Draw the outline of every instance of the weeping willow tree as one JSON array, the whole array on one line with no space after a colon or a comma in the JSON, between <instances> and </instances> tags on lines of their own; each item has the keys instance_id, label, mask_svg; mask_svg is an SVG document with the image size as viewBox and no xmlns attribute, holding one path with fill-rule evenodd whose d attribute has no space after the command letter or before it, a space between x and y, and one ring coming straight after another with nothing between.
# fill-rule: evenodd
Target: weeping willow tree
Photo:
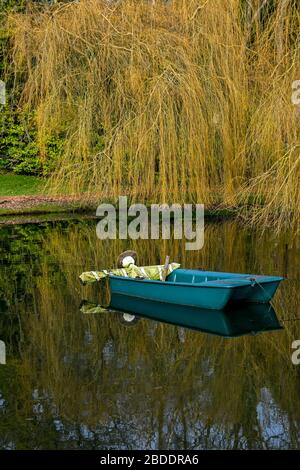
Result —
<instances>
[{"instance_id":1,"label":"weeping willow tree","mask_svg":"<svg viewBox=\"0 0 300 470\"><path fill-rule=\"evenodd\" d=\"M121 194L156 202L183 201L231 205L254 205L253 220L265 225L277 223L279 227L292 223L298 227L300 194L299 175L299 124L297 109L291 102L292 82L300 77L299 54L300 12L298 2L293 0L237 0L200 2L195 0L151 1L124 0L116 2L101 0L87 0L78 2L58 2L54 5L40 8L29 5L25 14L14 14L8 19L12 36L12 63L17 79L23 82L20 104L22 108L35 110L41 159L46 159L45 144L50 136L65 135L65 144L50 181L53 192L90 193L113 198Z\"/></svg>"}]
</instances>

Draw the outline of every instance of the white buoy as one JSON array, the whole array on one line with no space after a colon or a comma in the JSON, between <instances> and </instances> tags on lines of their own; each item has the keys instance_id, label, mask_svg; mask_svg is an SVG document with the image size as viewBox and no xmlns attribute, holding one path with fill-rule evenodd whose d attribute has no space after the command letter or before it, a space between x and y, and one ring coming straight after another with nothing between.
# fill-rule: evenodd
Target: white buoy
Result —
<instances>
[{"instance_id":1,"label":"white buoy","mask_svg":"<svg viewBox=\"0 0 300 470\"><path fill-rule=\"evenodd\" d=\"M127 256L122 260L122 264L124 268L126 268L130 266L132 263L134 266L135 262L135 261L133 257L131 256Z\"/></svg>"}]
</instances>

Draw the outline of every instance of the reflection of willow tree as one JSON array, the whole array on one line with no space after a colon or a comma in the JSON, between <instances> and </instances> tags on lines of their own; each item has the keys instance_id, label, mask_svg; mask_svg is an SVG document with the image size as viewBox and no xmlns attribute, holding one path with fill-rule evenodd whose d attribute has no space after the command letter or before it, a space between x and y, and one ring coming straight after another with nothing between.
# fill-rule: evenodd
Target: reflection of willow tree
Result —
<instances>
[{"instance_id":1,"label":"reflection of willow tree","mask_svg":"<svg viewBox=\"0 0 300 470\"><path fill-rule=\"evenodd\" d=\"M99 296L98 290L79 286L78 275L82 270L113 266L120 252L130 247L139 253L141 264L162 262L166 255L188 267L200 267L232 271L283 273L286 238L272 240L269 233L261 238L253 232L242 230L233 222L206 225L204 249L199 252L186 252L182 241L97 241L94 223L57 224L53 229L46 225L42 231L28 227L3 230L3 244L0 282L1 296L5 295L1 318L1 337L10 343L7 374L1 373L1 393L8 401L0 425L0 447L16 441L18 448L31 447L51 448L60 447L108 447L112 445L130 447L265 447L275 445L265 433L269 421L285 429L279 437L280 445L298 447L299 433L296 413L299 408L299 377L290 360L292 341L300 337L299 322L287 322L285 332L270 333L257 337L246 337L232 340L217 338L142 319L132 328L123 327L115 314L95 315L81 315L78 309L81 298L95 298ZM299 283L296 269L299 264L299 249L289 241L293 259L289 267L290 282L282 285L275 300L279 317L299 316Z\"/></svg>"},{"instance_id":2,"label":"reflection of willow tree","mask_svg":"<svg viewBox=\"0 0 300 470\"><path fill-rule=\"evenodd\" d=\"M21 313L24 309L24 304L32 305L32 296L31 294L34 280L39 271L45 252L39 248L46 234L50 227L46 224L23 226L22 225L5 227L0 229L0 237L1 241L0 248L0 336L5 342L9 353L19 349L19 341L22 340Z\"/></svg>"},{"instance_id":3,"label":"reflection of willow tree","mask_svg":"<svg viewBox=\"0 0 300 470\"><path fill-rule=\"evenodd\" d=\"M69 230L55 229L45 236L43 248L54 264L43 264L32 290L32 306L23 305L22 326L26 340L22 350L19 396L25 416L33 409L32 390L37 389L39 397L34 401L43 407L40 417L46 429L54 415L62 427L58 432L61 442L68 437L67 447L90 446L165 447L272 447L275 443L264 432L275 419L281 445L297 447L299 436L296 412L300 405L299 390L299 378L290 358L292 341L300 336L300 328L298 322L287 322L285 333L270 333L257 337L247 337L231 340L217 338L142 319L133 328L124 328L115 314L95 315L81 315L78 309L80 298L94 296L96 292L80 286L78 276L81 270L114 265L118 254L126 248L137 249L143 264L162 261L166 254L188 266L197 266L236 271L282 272L285 239L277 241L279 246L270 243L270 237L260 238L254 234L251 240L248 233L232 223L207 225L205 248L199 252L185 252L182 242L174 241L157 242L143 241L97 241L94 227L87 224L74 224ZM299 283L295 281L282 286L276 298L279 316L284 317L296 314L298 306L297 296ZM297 279L295 268L300 253L295 248L290 277ZM46 446L53 446L58 433L53 433L53 441L47 440ZM270 398L266 400L266 389Z\"/></svg>"},{"instance_id":4,"label":"reflection of willow tree","mask_svg":"<svg viewBox=\"0 0 300 470\"><path fill-rule=\"evenodd\" d=\"M230 446L230 438L240 447L242 441L252 447L261 445L257 437L260 427L256 411L262 388L268 388L282 412L282 419L286 412L293 422L294 411L299 405L299 382L290 364L290 344L286 345L277 332L256 338L243 338L231 341L186 331L184 342L180 342L177 328L141 320L134 328L127 329L121 326L114 315L96 316L81 316L76 310L76 305L67 294L50 285L46 275L39 287L46 302L40 302L39 317L30 316L27 328L31 335L30 349L24 352L24 369L28 371L29 389L39 385L40 389L47 392L55 404L58 414L68 423L85 423L93 429L99 424L105 435L109 423L113 423L117 437L127 445L136 445L140 442L147 445L154 440L161 448L172 444L176 435L179 448L183 445L183 421L187 431L184 439L187 446L201 445L203 438L201 432L206 434L207 446ZM196 434L191 442L190 429ZM286 372L278 377L284 366ZM197 443L197 431L200 435Z\"/></svg>"}]
</instances>

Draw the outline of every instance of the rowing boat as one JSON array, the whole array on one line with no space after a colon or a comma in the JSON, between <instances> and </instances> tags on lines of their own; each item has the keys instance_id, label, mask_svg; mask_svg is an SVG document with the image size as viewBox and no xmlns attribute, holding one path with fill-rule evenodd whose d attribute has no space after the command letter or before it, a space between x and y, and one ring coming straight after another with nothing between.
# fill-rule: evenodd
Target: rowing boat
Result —
<instances>
[{"instance_id":1,"label":"rowing boat","mask_svg":"<svg viewBox=\"0 0 300 470\"><path fill-rule=\"evenodd\" d=\"M244 302L267 303L272 299L283 277L232 273L182 269L175 269L166 278L164 282L159 280L135 278L109 274L109 279L111 294L111 308L123 308L125 311L130 303L130 311L141 311L144 302L149 301L216 310L223 310L230 302Z\"/></svg>"}]
</instances>

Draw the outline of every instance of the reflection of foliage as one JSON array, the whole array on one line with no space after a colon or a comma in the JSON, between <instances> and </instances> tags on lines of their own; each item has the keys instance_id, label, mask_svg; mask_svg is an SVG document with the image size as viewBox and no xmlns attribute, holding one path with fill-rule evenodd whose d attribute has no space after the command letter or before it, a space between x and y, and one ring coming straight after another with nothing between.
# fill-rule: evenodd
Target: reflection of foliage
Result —
<instances>
[{"instance_id":1,"label":"reflection of foliage","mask_svg":"<svg viewBox=\"0 0 300 470\"><path fill-rule=\"evenodd\" d=\"M1 305L3 303L0 299L0 339L5 342L6 349L6 353L8 356L14 353L17 353L18 351L20 339L20 323L18 315L13 313L11 314L3 312Z\"/></svg>"},{"instance_id":2,"label":"reflection of foliage","mask_svg":"<svg viewBox=\"0 0 300 470\"><path fill-rule=\"evenodd\" d=\"M39 243L41 242L43 229L37 226L24 226L13 226L10 228L0 228L1 243L0 248L1 270L0 289L10 303L23 299L30 291L33 276L37 268L40 255L40 248Z\"/></svg>"},{"instance_id":3,"label":"reflection of foliage","mask_svg":"<svg viewBox=\"0 0 300 470\"><path fill-rule=\"evenodd\" d=\"M40 273L40 266L44 259L45 253L41 248L41 244L50 228L49 224L39 225L23 225L0 228L0 238L1 240L0 249L0 329L1 337L7 342L8 352L18 350L18 344L21 338L21 318L23 313L26 308L32 308L32 291L35 281L35 277Z\"/></svg>"},{"instance_id":4,"label":"reflection of foliage","mask_svg":"<svg viewBox=\"0 0 300 470\"><path fill-rule=\"evenodd\" d=\"M44 411L47 412L47 403L34 396L31 390L26 389L23 384L26 377L26 372L19 362L11 361L4 367L0 367L0 399L4 397L4 401L0 407L0 449L23 449L50 448L51 444L57 436L57 433L52 419L45 419L43 423L44 433L40 433L40 427L39 416L41 411L41 407L44 406Z\"/></svg>"},{"instance_id":5,"label":"reflection of foliage","mask_svg":"<svg viewBox=\"0 0 300 470\"><path fill-rule=\"evenodd\" d=\"M189 448L193 447L228 448L297 447L299 428L295 419L299 405L299 377L290 361L290 344L300 333L298 322L286 323L285 332L230 340L213 337L142 319L133 328L126 328L120 323L116 314L82 315L79 311L80 300L84 297L97 299L98 291L80 287L77 276L82 270L113 266L119 253L128 247L138 251L142 263L159 262L167 254L189 267L208 266L214 269L249 272L282 273L286 239L273 241L269 233L264 236L243 230L235 223L207 224L205 248L199 252L184 252L180 241L100 241L96 239L95 222L77 222L22 226L1 229L0 235L3 242L0 255L5 274L0 276L1 291L10 303L8 308L2 305L5 315L18 316L24 341L13 335L14 346L8 359L12 365L18 349L21 357L10 376L0 377L0 393L7 399L5 429L0 447L12 441L19 448L109 448L114 447L139 448ZM296 315L299 296L299 280L282 285L276 299L280 316ZM277 430L290 425L289 435L284 429L276 441L266 435L267 421L274 420L275 415ZM297 246L293 244L293 263L289 268L289 276L296 279L299 254ZM9 337L9 323L1 319L6 332Z\"/></svg>"}]
</instances>

